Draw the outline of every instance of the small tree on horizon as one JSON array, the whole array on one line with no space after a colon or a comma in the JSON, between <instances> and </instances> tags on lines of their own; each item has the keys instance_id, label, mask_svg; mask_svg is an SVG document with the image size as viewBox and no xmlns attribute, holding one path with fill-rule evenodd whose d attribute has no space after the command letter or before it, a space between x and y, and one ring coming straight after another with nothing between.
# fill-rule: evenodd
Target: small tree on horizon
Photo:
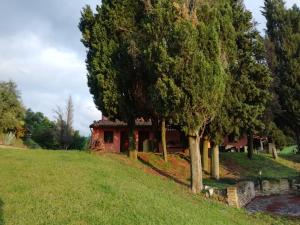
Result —
<instances>
[{"instance_id":1,"label":"small tree on horizon","mask_svg":"<svg viewBox=\"0 0 300 225\"><path fill-rule=\"evenodd\" d=\"M68 149L72 143L73 135L74 133L73 122L74 107L73 103L72 98L73 97L69 96L66 106L66 110L64 112L60 106L57 106L57 107L54 111L56 119L56 123L57 135L59 141L60 147L64 149Z\"/></svg>"}]
</instances>

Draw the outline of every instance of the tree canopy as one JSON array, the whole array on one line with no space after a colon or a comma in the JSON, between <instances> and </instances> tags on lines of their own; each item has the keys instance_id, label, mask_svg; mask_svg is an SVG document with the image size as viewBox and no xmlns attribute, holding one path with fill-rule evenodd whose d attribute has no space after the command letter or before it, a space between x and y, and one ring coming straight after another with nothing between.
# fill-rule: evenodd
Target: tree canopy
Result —
<instances>
[{"instance_id":1,"label":"tree canopy","mask_svg":"<svg viewBox=\"0 0 300 225\"><path fill-rule=\"evenodd\" d=\"M202 188L200 156L199 147L197 143L205 127L215 116L222 102L225 89L226 77L222 56L219 32L219 13L218 3L207 1L201 3L192 1L176 1L172 2L164 0L156 1L139 1L128 0L124 1L103 1L101 7L97 7L95 15L89 6L84 9L79 27L83 35L83 43L88 49L87 60L88 78L90 90L94 97L95 103L104 115L112 119L118 119L129 122L139 117L149 118L155 114L172 118L191 139L190 150L192 158L193 182L193 191L197 192Z\"/></svg>"},{"instance_id":2,"label":"tree canopy","mask_svg":"<svg viewBox=\"0 0 300 225\"><path fill-rule=\"evenodd\" d=\"M267 36L267 45L269 53L268 62L276 80L275 92L278 97L279 107L279 111L275 116L275 123L281 128L285 129L286 127L292 131L298 144L298 149L300 149L300 71L300 10L295 4L291 9L286 9L284 1L280 0L265 0L265 4L263 13L267 20L267 28L266 32Z\"/></svg>"},{"instance_id":3,"label":"tree canopy","mask_svg":"<svg viewBox=\"0 0 300 225\"><path fill-rule=\"evenodd\" d=\"M11 132L15 133L17 135L18 131L22 130L22 127L24 124L23 120L25 111L23 106L19 92L16 85L13 81L8 81L10 82L0 82L0 133L4 133Z\"/></svg>"}]
</instances>

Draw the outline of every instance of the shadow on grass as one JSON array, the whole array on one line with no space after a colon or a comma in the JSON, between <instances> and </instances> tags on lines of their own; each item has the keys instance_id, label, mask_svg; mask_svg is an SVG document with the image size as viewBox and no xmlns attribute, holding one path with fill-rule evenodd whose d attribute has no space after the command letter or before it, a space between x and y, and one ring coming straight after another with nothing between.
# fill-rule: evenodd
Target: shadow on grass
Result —
<instances>
[{"instance_id":1,"label":"shadow on grass","mask_svg":"<svg viewBox=\"0 0 300 225\"><path fill-rule=\"evenodd\" d=\"M172 176L168 174L162 170L156 167L149 162L146 161L140 157L138 157L139 161L145 165L149 167L160 175L172 180L177 183L184 186L189 187L188 185L175 177Z\"/></svg>"},{"instance_id":2,"label":"shadow on grass","mask_svg":"<svg viewBox=\"0 0 300 225\"><path fill-rule=\"evenodd\" d=\"M2 200L0 198L0 225L4 225L4 219L3 210L4 204Z\"/></svg>"}]
</instances>

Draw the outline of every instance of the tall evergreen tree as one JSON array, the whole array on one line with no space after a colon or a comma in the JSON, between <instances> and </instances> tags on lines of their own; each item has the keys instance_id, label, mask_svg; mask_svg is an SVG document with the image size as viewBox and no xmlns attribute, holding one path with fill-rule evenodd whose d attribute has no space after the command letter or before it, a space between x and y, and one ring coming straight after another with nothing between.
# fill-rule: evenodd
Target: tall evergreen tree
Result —
<instances>
[{"instance_id":1,"label":"tall evergreen tree","mask_svg":"<svg viewBox=\"0 0 300 225\"><path fill-rule=\"evenodd\" d=\"M95 103L104 115L112 119L121 119L131 124L134 119L140 116L144 117L151 116L156 112L163 117L171 116L173 121L180 125L182 129L189 137L192 176L191 180L193 193L199 192L202 187L202 178L199 145L199 140L206 126L213 118L222 102L225 86L226 75L223 68L218 29L217 3L209 1L169 1L165 0L155 1L140 1L129 0L125 1L103 1L95 15L88 6L83 11L79 27L83 34L83 43L88 49L87 62L89 86L91 92L94 96ZM174 98L173 105L168 109L168 100ZM155 32L157 28L160 32ZM154 102L154 107L150 105Z\"/></svg>"},{"instance_id":2,"label":"tall evergreen tree","mask_svg":"<svg viewBox=\"0 0 300 225\"><path fill-rule=\"evenodd\" d=\"M234 100L230 89L235 87L233 78L231 75L231 67L236 61L236 36L235 29L233 25L233 12L232 7L231 0L219 1L218 23L221 46L222 64L224 65L225 71L227 75L225 96L223 101L222 106L217 113L214 119L206 128L205 134L211 142L212 150L212 160L211 167L212 177L219 179L219 146L223 141L225 136L233 131L235 126L233 118L229 111ZM208 156L204 157L208 159Z\"/></svg>"},{"instance_id":3,"label":"tall evergreen tree","mask_svg":"<svg viewBox=\"0 0 300 225\"><path fill-rule=\"evenodd\" d=\"M269 41L270 50L273 54L274 57L269 60L269 64L278 83L275 90L279 98L281 112L277 121L278 126L287 126L292 130L297 141L298 149L300 153L300 74L300 26L300 9L295 5L290 9L286 9L284 1L280 0L265 0L264 12L263 13L267 20L267 37Z\"/></svg>"},{"instance_id":4,"label":"tall evergreen tree","mask_svg":"<svg viewBox=\"0 0 300 225\"><path fill-rule=\"evenodd\" d=\"M140 1L127 0L123 1L112 0L103 0L101 6L97 6L97 12L94 14L89 6L83 9L81 20L79 26L83 36L82 41L88 51L87 57L88 83L90 90L94 97L94 101L98 109L102 111L103 115L113 120L118 119L127 122L130 129L129 136L130 145L129 146L129 155L133 158L137 157L135 141L133 132L136 118L142 117L146 117L148 113L145 89L144 65L140 59L140 50L138 47L140 44L139 22L144 11L144 4Z\"/></svg>"},{"instance_id":5,"label":"tall evergreen tree","mask_svg":"<svg viewBox=\"0 0 300 225\"><path fill-rule=\"evenodd\" d=\"M222 14L219 4L205 1L200 4L196 1L172 2L165 0L149 4L148 16L145 20L144 24L146 41L146 48L144 57L147 61L147 72L154 81L150 82L150 97L154 106L154 111L163 116L171 118L173 123L178 123L189 138L189 145L191 160L191 190L196 193L202 189L202 170L199 146L199 142L205 127L214 117L223 99L224 89L226 81L224 69L226 58L220 42L220 35L223 23L219 21L218 13ZM223 13L228 9L223 8Z\"/></svg>"},{"instance_id":6,"label":"tall evergreen tree","mask_svg":"<svg viewBox=\"0 0 300 225\"><path fill-rule=\"evenodd\" d=\"M255 27L255 25L252 21L252 16L250 12L246 10L242 0L232 0L233 14L233 24L235 28L236 36L236 43L237 51L236 60L231 66L232 83L231 92L233 97L233 101L228 109L230 114L234 117L235 131L240 134L244 132L248 133L248 156L251 160L253 153L253 133L257 132L264 129L263 116L266 109L266 105L270 97L270 91L269 89L272 81L269 69L266 62L264 45L264 41Z\"/></svg>"}]
</instances>

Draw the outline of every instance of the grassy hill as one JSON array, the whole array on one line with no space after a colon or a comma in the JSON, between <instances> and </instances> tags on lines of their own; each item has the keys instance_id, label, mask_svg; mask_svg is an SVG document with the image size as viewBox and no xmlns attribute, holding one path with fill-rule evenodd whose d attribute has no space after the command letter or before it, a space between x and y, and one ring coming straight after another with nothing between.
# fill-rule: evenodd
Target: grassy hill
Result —
<instances>
[{"instance_id":1,"label":"grassy hill","mask_svg":"<svg viewBox=\"0 0 300 225\"><path fill-rule=\"evenodd\" d=\"M248 159L245 153L222 153L220 157L220 175L221 179L217 182L211 179L208 175L204 174L204 184L207 185L221 188L225 188L230 185L234 184L241 180L257 180L260 176L258 171L262 171L262 178L271 179L289 178L299 176L300 172L300 155L291 154L283 155L276 160L273 159L270 155L264 154L254 155L253 160L248 160ZM140 160L146 165L153 169L157 173L161 175L172 179L181 184L188 185L190 181L190 172L189 157L183 154L169 155L169 160L166 164L160 155L151 153L140 153L139 156Z\"/></svg>"},{"instance_id":2,"label":"grassy hill","mask_svg":"<svg viewBox=\"0 0 300 225\"><path fill-rule=\"evenodd\" d=\"M173 181L147 172L150 168L141 163L129 161L126 157L117 155L102 155L98 156L80 152L48 151L15 150L9 149L0 149L0 225L34 225L45 224L62 225L67 224L77 225L110 224L116 225L153 224L189 224L217 225L236 224L246 225L263 224L297 224L298 221L264 215L249 215L243 210L238 210L199 196L192 195L184 185L180 185Z\"/></svg>"}]
</instances>

